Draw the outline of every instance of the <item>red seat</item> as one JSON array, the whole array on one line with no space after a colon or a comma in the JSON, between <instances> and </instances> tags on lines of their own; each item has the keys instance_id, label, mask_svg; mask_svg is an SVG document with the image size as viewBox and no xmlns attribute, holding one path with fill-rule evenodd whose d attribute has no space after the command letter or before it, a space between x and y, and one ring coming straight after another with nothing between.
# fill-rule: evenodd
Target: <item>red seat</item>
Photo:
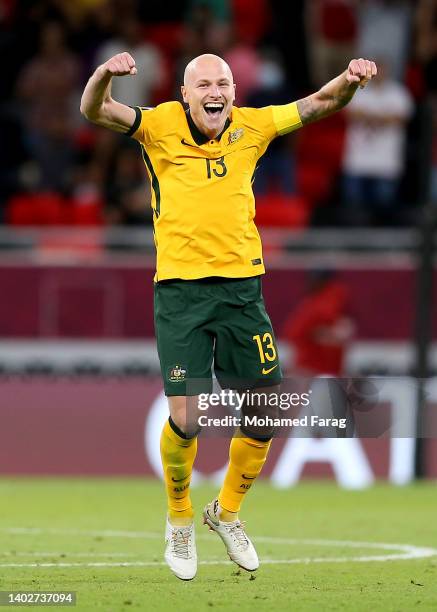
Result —
<instances>
[{"instance_id":1,"label":"red seat","mask_svg":"<svg viewBox=\"0 0 437 612\"><path fill-rule=\"evenodd\" d=\"M59 194L47 192L32 194L20 194L10 199L7 206L6 215L7 222L13 225L32 226L59 225L63 225L64 205L64 200Z\"/></svg>"},{"instance_id":2,"label":"red seat","mask_svg":"<svg viewBox=\"0 0 437 612\"><path fill-rule=\"evenodd\" d=\"M173 57L177 56L183 39L183 25L176 22L162 22L144 27L143 32L144 41L154 45L164 54Z\"/></svg>"},{"instance_id":3,"label":"red seat","mask_svg":"<svg viewBox=\"0 0 437 612\"><path fill-rule=\"evenodd\" d=\"M349 5L343 1L333 0L326 1L321 4L320 13L320 22L321 30L327 40L341 42L349 42L354 40L357 34L357 23L356 16L353 5Z\"/></svg>"},{"instance_id":4,"label":"red seat","mask_svg":"<svg viewBox=\"0 0 437 612\"><path fill-rule=\"evenodd\" d=\"M305 127L299 134L297 145L297 157L298 163L308 162L315 163L317 162L329 167L335 172L341 168L345 133L345 122L343 116L341 120L329 118L317 124L312 124Z\"/></svg>"},{"instance_id":5,"label":"red seat","mask_svg":"<svg viewBox=\"0 0 437 612\"><path fill-rule=\"evenodd\" d=\"M329 196L336 176L332 173L330 169L318 163L307 162L298 165L297 170L297 183L298 193L313 203L317 204L326 200Z\"/></svg>"},{"instance_id":6,"label":"red seat","mask_svg":"<svg viewBox=\"0 0 437 612\"><path fill-rule=\"evenodd\" d=\"M266 0L233 0L232 5L232 10L234 21L237 40L250 44L256 44L262 37L268 29L271 21L271 11L269 4Z\"/></svg>"},{"instance_id":7,"label":"red seat","mask_svg":"<svg viewBox=\"0 0 437 612\"><path fill-rule=\"evenodd\" d=\"M71 214L71 224L82 226L98 226L103 225L104 221L102 210L103 206L99 200L91 201L85 204L76 202L73 199L72 203Z\"/></svg>"},{"instance_id":8,"label":"red seat","mask_svg":"<svg viewBox=\"0 0 437 612\"><path fill-rule=\"evenodd\" d=\"M298 193L309 200L313 205L322 203L328 199L336 179L341 170L346 126L344 113L338 113L316 124L311 124L299 133L296 152L297 165L296 172L297 187Z\"/></svg>"},{"instance_id":9,"label":"red seat","mask_svg":"<svg viewBox=\"0 0 437 612\"><path fill-rule=\"evenodd\" d=\"M256 200L256 221L257 225L267 227L283 227L292 228L305 227L309 219L309 209L307 203L303 197L294 195L274 194L269 194L264 196L258 196Z\"/></svg>"}]
</instances>

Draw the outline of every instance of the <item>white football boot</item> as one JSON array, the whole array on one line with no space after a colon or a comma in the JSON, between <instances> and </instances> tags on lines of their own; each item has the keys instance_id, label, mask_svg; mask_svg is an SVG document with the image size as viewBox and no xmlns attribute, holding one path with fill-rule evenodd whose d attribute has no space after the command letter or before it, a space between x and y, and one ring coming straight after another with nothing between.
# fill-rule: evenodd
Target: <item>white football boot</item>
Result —
<instances>
[{"instance_id":1,"label":"white football boot","mask_svg":"<svg viewBox=\"0 0 437 612\"><path fill-rule=\"evenodd\" d=\"M181 580L190 580L195 577L197 570L197 556L195 538L194 523L187 526L172 526L167 517L165 539L167 544L164 556L166 562L173 573Z\"/></svg>"},{"instance_id":2,"label":"white football boot","mask_svg":"<svg viewBox=\"0 0 437 612\"><path fill-rule=\"evenodd\" d=\"M225 522L220 520L220 508L217 498L205 506L203 513L203 522L209 526L209 529L215 531L220 537L224 543L230 559L242 568L248 571L255 571L259 566L258 556L254 547L244 530L244 525L238 520L230 522Z\"/></svg>"}]
</instances>

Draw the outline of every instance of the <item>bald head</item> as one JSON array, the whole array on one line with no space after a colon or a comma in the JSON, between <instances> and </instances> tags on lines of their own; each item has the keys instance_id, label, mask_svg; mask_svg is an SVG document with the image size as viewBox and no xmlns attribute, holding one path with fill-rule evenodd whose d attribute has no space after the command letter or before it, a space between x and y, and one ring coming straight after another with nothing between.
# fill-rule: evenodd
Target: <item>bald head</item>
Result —
<instances>
[{"instance_id":1,"label":"bald head","mask_svg":"<svg viewBox=\"0 0 437 612\"><path fill-rule=\"evenodd\" d=\"M186 67L184 73L184 86L190 85L203 76L204 73L208 74L212 71L220 73L227 78L233 83L233 76L230 67L223 59L216 55L212 54L204 54L199 56L198 56L189 62Z\"/></svg>"},{"instance_id":2,"label":"bald head","mask_svg":"<svg viewBox=\"0 0 437 612\"><path fill-rule=\"evenodd\" d=\"M223 131L226 121L230 116L235 98L235 87L232 73L228 64L221 58L212 54L205 54L197 57L188 63L184 75L184 83L181 88L183 101L189 105L190 116L199 130L210 139L214 138Z\"/></svg>"}]
</instances>

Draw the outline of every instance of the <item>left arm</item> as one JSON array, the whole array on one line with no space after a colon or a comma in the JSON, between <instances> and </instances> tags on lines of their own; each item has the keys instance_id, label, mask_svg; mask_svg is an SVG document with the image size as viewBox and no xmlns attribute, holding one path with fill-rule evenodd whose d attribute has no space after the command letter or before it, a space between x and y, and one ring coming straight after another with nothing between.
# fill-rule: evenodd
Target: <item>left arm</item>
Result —
<instances>
[{"instance_id":1,"label":"left arm","mask_svg":"<svg viewBox=\"0 0 437 612\"><path fill-rule=\"evenodd\" d=\"M347 70L326 84L317 92L307 97L297 101L297 105L300 117L303 125L323 118L341 109L349 103L356 91L358 87L363 88L377 73L377 68L373 61L362 59L353 59L349 64Z\"/></svg>"}]
</instances>

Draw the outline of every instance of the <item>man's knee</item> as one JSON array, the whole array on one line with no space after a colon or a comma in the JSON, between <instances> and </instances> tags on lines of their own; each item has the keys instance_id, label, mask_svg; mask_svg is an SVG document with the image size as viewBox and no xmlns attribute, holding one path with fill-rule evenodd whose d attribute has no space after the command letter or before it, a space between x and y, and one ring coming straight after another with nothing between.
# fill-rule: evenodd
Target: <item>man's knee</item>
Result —
<instances>
[{"instance_id":1,"label":"man's knee","mask_svg":"<svg viewBox=\"0 0 437 612\"><path fill-rule=\"evenodd\" d=\"M182 435L180 437L191 438L196 437L200 432L201 428L198 423L198 407L197 396L169 396L168 399L170 415L173 423Z\"/></svg>"},{"instance_id":2,"label":"man's knee","mask_svg":"<svg viewBox=\"0 0 437 612\"><path fill-rule=\"evenodd\" d=\"M247 437L262 441L267 441L274 437L275 429L275 421L279 416L278 396L280 387L277 385L269 387L263 387L248 391L247 400L242 408L242 423L240 427L241 432Z\"/></svg>"}]
</instances>

